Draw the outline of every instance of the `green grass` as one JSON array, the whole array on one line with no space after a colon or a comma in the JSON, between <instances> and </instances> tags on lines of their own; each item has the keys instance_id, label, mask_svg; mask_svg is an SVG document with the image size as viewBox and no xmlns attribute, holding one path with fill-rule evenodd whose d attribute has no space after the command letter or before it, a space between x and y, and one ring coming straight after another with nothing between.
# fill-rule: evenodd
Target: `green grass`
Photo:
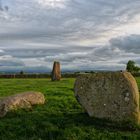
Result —
<instances>
[{"instance_id":1,"label":"green grass","mask_svg":"<svg viewBox=\"0 0 140 140\"><path fill-rule=\"evenodd\" d=\"M138 85L139 91L140 89L140 77L136 77L135 79L136 79Z\"/></svg>"},{"instance_id":2,"label":"green grass","mask_svg":"<svg viewBox=\"0 0 140 140\"><path fill-rule=\"evenodd\" d=\"M38 106L34 106L32 111L19 110L19 111L8 113L6 117L0 119L0 140L111 140L117 140L121 139L126 140L140 140L140 130L138 126L134 126L130 124L117 124L106 120L102 120L93 118L89 118L88 116L74 98L73 87L75 79L64 79L59 82L52 82L48 79L0 79L0 96L2 97L7 96L21 92L28 91L40 91L45 95L46 99L46 104ZM137 78L137 81L140 89L140 78Z\"/></svg>"}]
</instances>

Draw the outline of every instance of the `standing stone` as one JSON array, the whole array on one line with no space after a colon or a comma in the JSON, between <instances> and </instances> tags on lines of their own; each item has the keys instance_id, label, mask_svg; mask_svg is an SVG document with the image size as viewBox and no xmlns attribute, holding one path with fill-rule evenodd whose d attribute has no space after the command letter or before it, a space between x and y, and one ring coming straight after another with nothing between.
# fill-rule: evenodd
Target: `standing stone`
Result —
<instances>
[{"instance_id":1,"label":"standing stone","mask_svg":"<svg viewBox=\"0 0 140 140\"><path fill-rule=\"evenodd\" d=\"M91 117L102 118L111 119L109 120L118 121L132 121L136 123L139 123L140 116L139 115L139 93L138 89L137 84L134 78L130 73L126 72L108 72L106 73L99 73L83 75L79 76L76 81L75 84L74 91L75 89L75 96L78 101L83 107Z\"/></svg>"},{"instance_id":2,"label":"standing stone","mask_svg":"<svg viewBox=\"0 0 140 140\"><path fill-rule=\"evenodd\" d=\"M60 64L59 62L54 62L52 73L51 77L52 81L59 81L61 79L61 75Z\"/></svg>"}]
</instances>

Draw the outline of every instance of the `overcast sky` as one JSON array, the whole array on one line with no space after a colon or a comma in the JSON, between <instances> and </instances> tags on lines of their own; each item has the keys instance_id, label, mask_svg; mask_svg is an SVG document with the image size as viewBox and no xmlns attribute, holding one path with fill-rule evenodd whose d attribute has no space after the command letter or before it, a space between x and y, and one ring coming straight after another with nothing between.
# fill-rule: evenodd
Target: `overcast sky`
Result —
<instances>
[{"instance_id":1,"label":"overcast sky","mask_svg":"<svg viewBox=\"0 0 140 140\"><path fill-rule=\"evenodd\" d=\"M126 63L129 60L135 60L139 66L140 64L140 0L0 0L0 71L11 70L31 70L46 71L51 70L53 61L60 61L62 66L61 66L63 70L121 70L125 69Z\"/></svg>"}]
</instances>

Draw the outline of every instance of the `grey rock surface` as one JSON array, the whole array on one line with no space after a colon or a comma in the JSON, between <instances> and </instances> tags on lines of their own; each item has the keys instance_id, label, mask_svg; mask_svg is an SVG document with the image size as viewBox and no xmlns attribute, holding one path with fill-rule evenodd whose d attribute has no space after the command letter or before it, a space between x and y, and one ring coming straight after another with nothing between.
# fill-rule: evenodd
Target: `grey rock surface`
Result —
<instances>
[{"instance_id":1,"label":"grey rock surface","mask_svg":"<svg viewBox=\"0 0 140 140\"><path fill-rule=\"evenodd\" d=\"M139 123L140 116L139 115L139 93L138 89L137 84L134 78L130 73L126 72L108 72L104 73L100 72L99 73L83 75L79 76L76 80L74 88L75 92L75 96L78 101L86 111L89 115L89 116L99 118L104 118L109 119L115 121L123 121L130 120Z\"/></svg>"}]
</instances>

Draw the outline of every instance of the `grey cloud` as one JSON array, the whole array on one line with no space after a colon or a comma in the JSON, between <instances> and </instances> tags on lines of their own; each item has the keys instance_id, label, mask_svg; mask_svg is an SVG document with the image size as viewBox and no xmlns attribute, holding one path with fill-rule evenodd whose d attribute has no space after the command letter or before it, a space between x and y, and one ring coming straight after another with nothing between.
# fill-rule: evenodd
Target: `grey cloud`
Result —
<instances>
[{"instance_id":1,"label":"grey cloud","mask_svg":"<svg viewBox=\"0 0 140 140\"><path fill-rule=\"evenodd\" d=\"M1 0L0 1L0 11L3 11Z\"/></svg>"},{"instance_id":2,"label":"grey cloud","mask_svg":"<svg viewBox=\"0 0 140 140\"><path fill-rule=\"evenodd\" d=\"M25 0L13 0L15 1L7 0L2 0L0 6L1 11L0 20L0 49L4 50L0 52L0 59L4 56L11 56L11 58L7 60L1 60L1 66L5 61L5 69L11 68L12 69L20 69L22 68L43 70L50 69L52 65L50 64L55 60L61 61L63 69L73 69L78 70L91 69L112 69L112 70L125 68L125 63L130 59L135 59L139 64L139 60L140 48L139 46L140 42L140 35L134 35L132 30L132 35L128 35L125 37L118 37L121 31L117 31L116 28L135 22L135 18L140 15L140 1L138 0L113 0L109 1L105 0L68 0L63 3L64 7L62 8L58 6L54 8L39 4L37 0L31 0L33 1ZM30 66L31 62L37 64L35 63L40 63L36 67ZM82 44L85 40L87 43ZM94 44L94 40L98 42ZM116 34L112 34L113 31ZM91 41L92 43L88 43Z\"/></svg>"},{"instance_id":3,"label":"grey cloud","mask_svg":"<svg viewBox=\"0 0 140 140\"><path fill-rule=\"evenodd\" d=\"M14 66L15 67L20 66L24 66L24 63L20 60L9 55L3 55L1 56L0 57L0 65L1 69L3 67L9 67Z\"/></svg>"},{"instance_id":4,"label":"grey cloud","mask_svg":"<svg viewBox=\"0 0 140 140\"><path fill-rule=\"evenodd\" d=\"M39 8L36 1L28 2L27 1L15 0L14 5L9 1L11 7L11 11L9 13L10 18L17 19L13 21L13 26L17 23L17 31L15 30L10 33L0 34L1 38L3 39L7 37L12 40L21 39L27 39L40 38L45 39L52 42L57 42L61 40L63 41L65 40L67 41L75 39L82 39L99 37L103 32L108 30L112 30L113 26L119 25L120 24L124 24L124 22L128 22L133 18L134 14L139 13L139 8L140 2L127 0L124 2L123 0L119 0L117 3L116 0L110 1L112 2L107 2L103 0L98 1L96 0L92 1L88 0L70 0L67 4L67 9L60 9L62 10L54 9L49 9ZM123 21L125 15L126 21ZM136 7L133 9L132 11L132 7ZM7 24L8 27L8 23Z\"/></svg>"},{"instance_id":5,"label":"grey cloud","mask_svg":"<svg viewBox=\"0 0 140 140\"><path fill-rule=\"evenodd\" d=\"M35 66L37 62L41 65L36 67L42 67L38 69L42 70L43 66L45 70L51 70L52 65L53 61L57 60L61 62L63 70L115 70L121 70L126 68L126 64L128 60L133 60L140 64L140 57L138 53L137 54L139 47L135 47L138 42L139 38L138 35L131 35L127 37L121 37L115 38L110 40L110 44L102 46L90 46L92 47L84 46L86 47L80 46L76 46L62 47L60 48L56 47L52 49L51 47L47 49L48 48L40 49L42 48L30 49L22 49L17 49L19 48L11 49L3 49L2 53L4 53L4 55L10 55L14 58L16 58L22 61L26 67L28 67L30 63L28 62L33 62ZM127 44L134 46L133 49L127 45L123 44ZM133 44L130 44L130 39L132 43ZM45 64L48 67L44 67ZM37 68L33 67L31 67L35 69ZM116 44L117 41L117 46Z\"/></svg>"},{"instance_id":6,"label":"grey cloud","mask_svg":"<svg viewBox=\"0 0 140 140\"><path fill-rule=\"evenodd\" d=\"M114 48L119 48L120 50L124 50L126 52L130 52L138 54L140 54L140 35L129 35L131 36L121 37L113 39L110 40L110 45L112 46L112 50Z\"/></svg>"},{"instance_id":7,"label":"grey cloud","mask_svg":"<svg viewBox=\"0 0 140 140\"><path fill-rule=\"evenodd\" d=\"M2 0L0 0L0 11L8 11L9 9L10 8L6 5L3 5L2 2Z\"/></svg>"},{"instance_id":8,"label":"grey cloud","mask_svg":"<svg viewBox=\"0 0 140 140\"><path fill-rule=\"evenodd\" d=\"M60 47L56 46L55 48L55 46L51 47L52 46L47 46L47 48L41 48L40 46L40 49L38 44L37 48L30 47L28 48L17 48L19 47L13 48L3 48L3 52L0 52L0 54L5 55L12 55L13 57L20 58L37 58L46 57L50 57L54 58L54 56L59 57L56 55L63 54L61 55L65 54L64 55L68 53L69 54L68 57L71 54L76 57L77 53L79 54L81 51L81 55L84 52L90 51L94 48L92 47L86 47L88 46L83 47L79 46L74 46ZM96 48L98 46L93 47Z\"/></svg>"},{"instance_id":9,"label":"grey cloud","mask_svg":"<svg viewBox=\"0 0 140 140\"><path fill-rule=\"evenodd\" d=\"M14 67L19 66L24 66L24 64L18 61L8 60L0 60L0 64L1 68L3 65L4 67L7 66L16 66Z\"/></svg>"}]
</instances>

